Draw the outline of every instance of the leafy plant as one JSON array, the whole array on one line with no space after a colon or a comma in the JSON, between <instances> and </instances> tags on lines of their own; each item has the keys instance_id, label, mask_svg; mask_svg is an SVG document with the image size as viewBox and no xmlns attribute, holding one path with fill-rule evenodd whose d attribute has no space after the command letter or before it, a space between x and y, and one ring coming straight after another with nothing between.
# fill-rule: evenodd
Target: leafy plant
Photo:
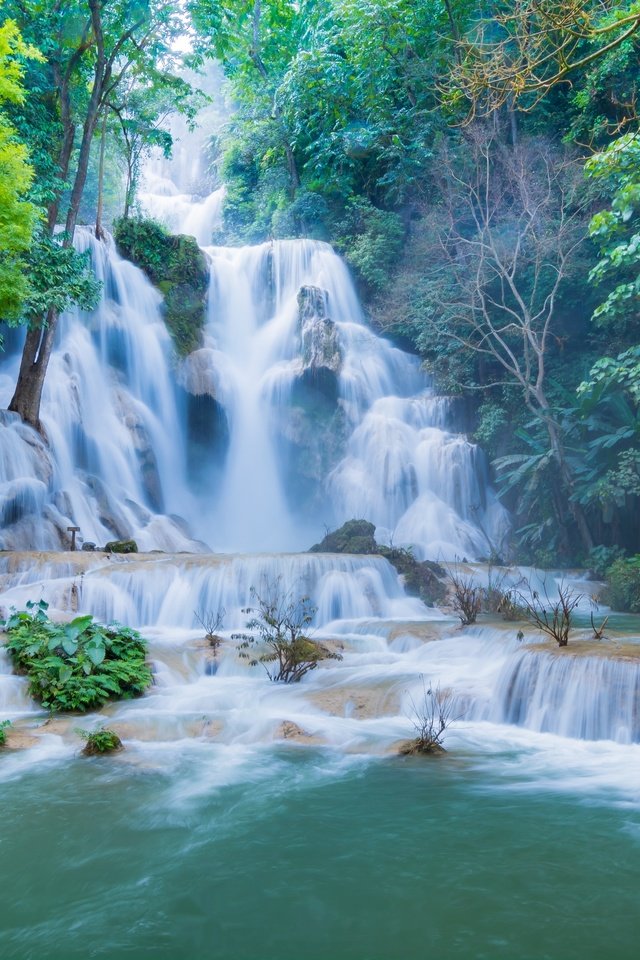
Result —
<instances>
[{"instance_id":1,"label":"leafy plant","mask_svg":"<svg viewBox=\"0 0 640 960\"><path fill-rule=\"evenodd\" d=\"M113 731L106 728L101 728L94 731L80 729L76 732L87 742L82 752L85 756L93 756L123 750L123 745L118 735Z\"/></svg>"},{"instance_id":2,"label":"leafy plant","mask_svg":"<svg viewBox=\"0 0 640 960\"><path fill-rule=\"evenodd\" d=\"M80 616L65 624L54 623L47 616L48 604L42 600L37 603L29 600L26 611L13 611L4 626L7 634L6 647L18 669L26 674L29 680L29 693L51 711L63 710L84 711L98 707L110 699L130 698L142 694L152 682L151 671L145 660L147 650L145 642L136 631L116 623L105 626L97 623L91 615Z\"/></svg>"},{"instance_id":3,"label":"leafy plant","mask_svg":"<svg viewBox=\"0 0 640 960\"><path fill-rule=\"evenodd\" d=\"M602 600L614 609L625 612L640 613L640 554L626 559L618 559L612 564L607 573L608 585L603 594Z\"/></svg>"},{"instance_id":4,"label":"leafy plant","mask_svg":"<svg viewBox=\"0 0 640 960\"><path fill-rule=\"evenodd\" d=\"M0 747L6 746L6 732L7 728L11 726L11 720L4 720L0 722Z\"/></svg>"},{"instance_id":5,"label":"leafy plant","mask_svg":"<svg viewBox=\"0 0 640 960\"><path fill-rule=\"evenodd\" d=\"M250 591L254 604L242 611L252 617L245 626L250 633L233 634L231 638L241 640L239 657L249 660L251 665L262 664L271 680L287 683L297 682L323 660L341 660L341 655L333 652L309 636L309 629L316 611L308 597L295 598L291 592L282 591L280 579L266 585L261 595L253 586ZM258 649L255 657L247 651Z\"/></svg>"}]
</instances>

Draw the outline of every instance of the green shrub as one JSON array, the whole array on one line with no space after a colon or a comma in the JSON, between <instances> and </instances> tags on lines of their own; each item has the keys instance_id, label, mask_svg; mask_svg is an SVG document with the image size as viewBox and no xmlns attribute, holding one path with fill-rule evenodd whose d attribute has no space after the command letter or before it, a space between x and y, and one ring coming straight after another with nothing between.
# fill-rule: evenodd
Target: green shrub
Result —
<instances>
[{"instance_id":1,"label":"green shrub","mask_svg":"<svg viewBox=\"0 0 640 960\"><path fill-rule=\"evenodd\" d=\"M266 583L262 595L253 586L250 591L254 605L242 611L252 616L246 625L248 633L232 634L232 639L240 640L239 657L248 660L252 666L261 663L271 681L288 683L299 682L305 674L314 669L324 660L341 660L343 656L332 651L309 636L309 629L316 611L307 597L296 598L289 592L283 592L279 578L272 583ZM257 652L255 657L249 650Z\"/></svg>"},{"instance_id":2,"label":"green shrub","mask_svg":"<svg viewBox=\"0 0 640 960\"><path fill-rule=\"evenodd\" d=\"M608 571L614 562L622 558L624 554L622 548L615 546L610 547L602 545L599 545L594 547L589 551L586 564L593 573L597 576L605 579Z\"/></svg>"},{"instance_id":3,"label":"green shrub","mask_svg":"<svg viewBox=\"0 0 640 960\"><path fill-rule=\"evenodd\" d=\"M101 728L95 731L81 730L77 730L78 734L87 742L82 752L85 756L93 756L111 752L115 752L124 749L121 741L118 735L113 731L106 728Z\"/></svg>"},{"instance_id":4,"label":"green shrub","mask_svg":"<svg viewBox=\"0 0 640 960\"><path fill-rule=\"evenodd\" d=\"M11 726L11 721L5 720L0 722L0 747L6 746L6 732L7 728Z\"/></svg>"},{"instance_id":5,"label":"green shrub","mask_svg":"<svg viewBox=\"0 0 640 960\"><path fill-rule=\"evenodd\" d=\"M50 710L85 711L99 707L111 699L126 699L142 694L152 682L151 670L146 661L146 643L136 631L116 623L104 626L96 622L91 615L81 616L66 624L52 623L47 614L48 604L43 601L36 603L29 601L26 611L13 611L5 625L7 635L6 646L16 667L29 678L29 694Z\"/></svg>"},{"instance_id":6,"label":"green shrub","mask_svg":"<svg viewBox=\"0 0 640 960\"><path fill-rule=\"evenodd\" d=\"M608 584L602 596L602 601L616 610L624 612L640 613L640 554L627 559L618 559L610 567L607 572Z\"/></svg>"},{"instance_id":7,"label":"green shrub","mask_svg":"<svg viewBox=\"0 0 640 960\"><path fill-rule=\"evenodd\" d=\"M393 271L402 251L405 232L401 217L397 213L380 209L364 198L354 198L347 204L343 221L336 226L336 244L354 270L365 295L369 297L381 294L390 282Z\"/></svg>"}]
</instances>

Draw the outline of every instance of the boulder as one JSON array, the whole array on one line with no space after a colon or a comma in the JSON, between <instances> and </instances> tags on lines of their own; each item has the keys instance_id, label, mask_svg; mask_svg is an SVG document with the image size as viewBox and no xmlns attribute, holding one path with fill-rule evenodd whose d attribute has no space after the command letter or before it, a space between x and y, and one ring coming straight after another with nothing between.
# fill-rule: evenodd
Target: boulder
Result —
<instances>
[{"instance_id":1,"label":"boulder","mask_svg":"<svg viewBox=\"0 0 640 960\"><path fill-rule=\"evenodd\" d=\"M375 525L365 520L350 520L337 530L327 534L320 543L316 544L310 548L310 552L320 552L362 554L379 554L379 547L375 540Z\"/></svg>"},{"instance_id":2,"label":"boulder","mask_svg":"<svg viewBox=\"0 0 640 960\"><path fill-rule=\"evenodd\" d=\"M119 553L123 554L138 553L138 547L136 541L132 539L127 540L117 540L108 542L105 546L105 552L110 553Z\"/></svg>"},{"instance_id":3,"label":"boulder","mask_svg":"<svg viewBox=\"0 0 640 960\"><path fill-rule=\"evenodd\" d=\"M337 379L342 368L343 358L336 325L328 314L328 296L326 290L313 286L302 286L298 294L298 328L301 344L302 380L310 383L323 393L337 393Z\"/></svg>"}]
</instances>

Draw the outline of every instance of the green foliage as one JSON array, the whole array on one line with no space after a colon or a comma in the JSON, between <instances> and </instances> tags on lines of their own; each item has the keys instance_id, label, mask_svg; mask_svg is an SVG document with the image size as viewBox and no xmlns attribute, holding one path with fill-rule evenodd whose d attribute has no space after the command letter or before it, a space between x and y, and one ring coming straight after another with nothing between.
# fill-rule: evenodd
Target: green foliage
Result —
<instances>
[{"instance_id":1,"label":"green foliage","mask_svg":"<svg viewBox=\"0 0 640 960\"><path fill-rule=\"evenodd\" d=\"M12 722L8 720L0 721L0 747L4 747L6 744L7 729L12 725Z\"/></svg>"},{"instance_id":2,"label":"green foliage","mask_svg":"<svg viewBox=\"0 0 640 960\"><path fill-rule=\"evenodd\" d=\"M163 226L152 220L139 218L129 219L121 218L114 225L114 236L120 253L142 269L163 294L165 302L165 321L179 356L185 356L199 347L206 318L205 304L209 281L209 270L207 260L192 236L171 236Z\"/></svg>"},{"instance_id":3,"label":"green foliage","mask_svg":"<svg viewBox=\"0 0 640 960\"><path fill-rule=\"evenodd\" d=\"M87 742L82 752L87 756L91 756L120 751L123 747L120 737L113 731L103 727L97 730L92 731L86 730L77 730L79 736Z\"/></svg>"},{"instance_id":4,"label":"green foliage","mask_svg":"<svg viewBox=\"0 0 640 960\"><path fill-rule=\"evenodd\" d=\"M623 135L586 162L587 175L604 186L611 199L611 207L598 212L591 221L590 232L600 251L600 258L591 272L591 282L610 287L606 300L595 310L594 319L597 324L613 330L616 335L634 331L640 316L640 141L636 133Z\"/></svg>"},{"instance_id":5,"label":"green foliage","mask_svg":"<svg viewBox=\"0 0 640 960\"><path fill-rule=\"evenodd\" d=\"M370 294L381 294L390 281L392 270L399 258L402 250L404 235L404 229L400 216L396 213L379 209L365 198L351 199L346 205L344 218L335 228L334 233L338 247L344 254L348 262L354 269L366 292Z\"/></svg>"},{"instance_id":6,"label":"green foliage","mask_svg":"<svg viewBox=\"0 0 640 960\"><path fill-rule=\"evenodd\" d=\"M297 682L324 660L341 660L341 655L332 651L309 636L309 629L316 611L308 597L297 597L281 588L280 579L272 583L266 584L262 593L258 593L255 587L250 588L253 604L242 612L251 616L246 625L247 633L232 634L232 639L240 640L239 656L250 661L251 665L262 664L271 680L287 683ZM257 650L255 655L247 651Z\"/></svg>"},{"instance_id":7,"label":"green foliage","mask_svg":"<svg viewBox=\"0 0 640 960\"><path fill-rule=\"evenodd\" d=\"M609 569L615 561L622 558L623 551L618 546L610 547L599 545L590 550L587 560L587 567L597 576L604 579Z\"/></svg>"},{"instance_id":8,"label":"green foliage","mask_svg":"<svg viewBox=\"0 0 640 960\"><path fill-rule=\"evenodd\" d=\"M602 596L602 601L616 610L625 612L640 613L640 554L626 559L620 558L613 563L607 572L608 585Z\"/></svg>"},{"instance_id":9,"label":"green foliage","mask_svg":"<svg viewBox=\"0 0 640 960\"><path fill-rule=\"evenodd\" d=\"M29 248L37 213L36 208L27 198L33 179L33 169L30 164L27 147L18 139L17 132L5 110L7 104L19 105L26 99L23 84L24 58L41 59L35 50L24 43L14 21L7 21L0 26L0 319L14 321L20 316L23 301L29 291L29 283L25 271L25 255Z\"/></svg>"},{"instance_id":10,"label":"green foliage","mask_svg":"<svg viewBox=\"0 0 640 960\"><path fill-rule=\"evenodd\" d=\"M92 272L89 252L80 254L71 247L65 247L41 228L36 232L28 257L28 288L22 307L22 317L29 322L38 322L51 308L60 314L75 305L84 310L94 309L98 304L102 287Z\"/></svg>"},{"instance_id":11,"label":"green foliage","mask_svg":"<svg viewBox=\"0 0 640 960\"><path fill-rule=\"evenodd\" d=\"M91 615L80 616L66 624L53 623L47 615L48 604L43 601L37 603L29 601L26 611L13 611L4 626L7 636L6 647L16 667L28 676L30 694L51 711L86 711L102 706L107 700L129 698L142 694L152 682L151 671L145 660L147 650L145 642L136 631L115 623L105 626L97 623Z\"/></svg>"}]
</instances>

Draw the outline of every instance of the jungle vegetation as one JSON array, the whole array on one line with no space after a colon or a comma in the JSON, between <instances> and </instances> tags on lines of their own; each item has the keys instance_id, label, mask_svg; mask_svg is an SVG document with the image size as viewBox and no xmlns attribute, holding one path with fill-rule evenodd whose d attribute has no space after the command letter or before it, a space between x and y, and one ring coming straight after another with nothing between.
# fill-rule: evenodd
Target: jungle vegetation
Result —
<instances>
[{"instance_id":1,"label":"jungle vegetation","mask_svg":"<svg viewBox=\"0 0 640 960\"><path fill-rule=\"evenodd\" d=\"M640 535L640 147L637 106L640 57L640 3L629 0L326 0L192 0L184 5L150 0L4 0L0 10L0 309L4 322L27 324L27 337L11 408L38 429L40 398L58 316L71 302L90 306L98 293L83 258L73 251L73 230L82 221L92 223L98 236L119 217L118 231L129 238L158 237L152 229L126 226L138 216L136 194L142 160L152 147L171 152L167 119L178 111L193 119L204 95L198 93L197 73L216 61L224 71L228 121L207 133L211 183L226 183L223 226L215 241L233 244L304 235L327 239L343 253L353 272L374 325L420 355L440 391L464 398L468 431L488 451L499 487L516 520L512 559L542 563L586 563L601 572L617 562L628 581Z\"/></svg>"}]
</instances>

